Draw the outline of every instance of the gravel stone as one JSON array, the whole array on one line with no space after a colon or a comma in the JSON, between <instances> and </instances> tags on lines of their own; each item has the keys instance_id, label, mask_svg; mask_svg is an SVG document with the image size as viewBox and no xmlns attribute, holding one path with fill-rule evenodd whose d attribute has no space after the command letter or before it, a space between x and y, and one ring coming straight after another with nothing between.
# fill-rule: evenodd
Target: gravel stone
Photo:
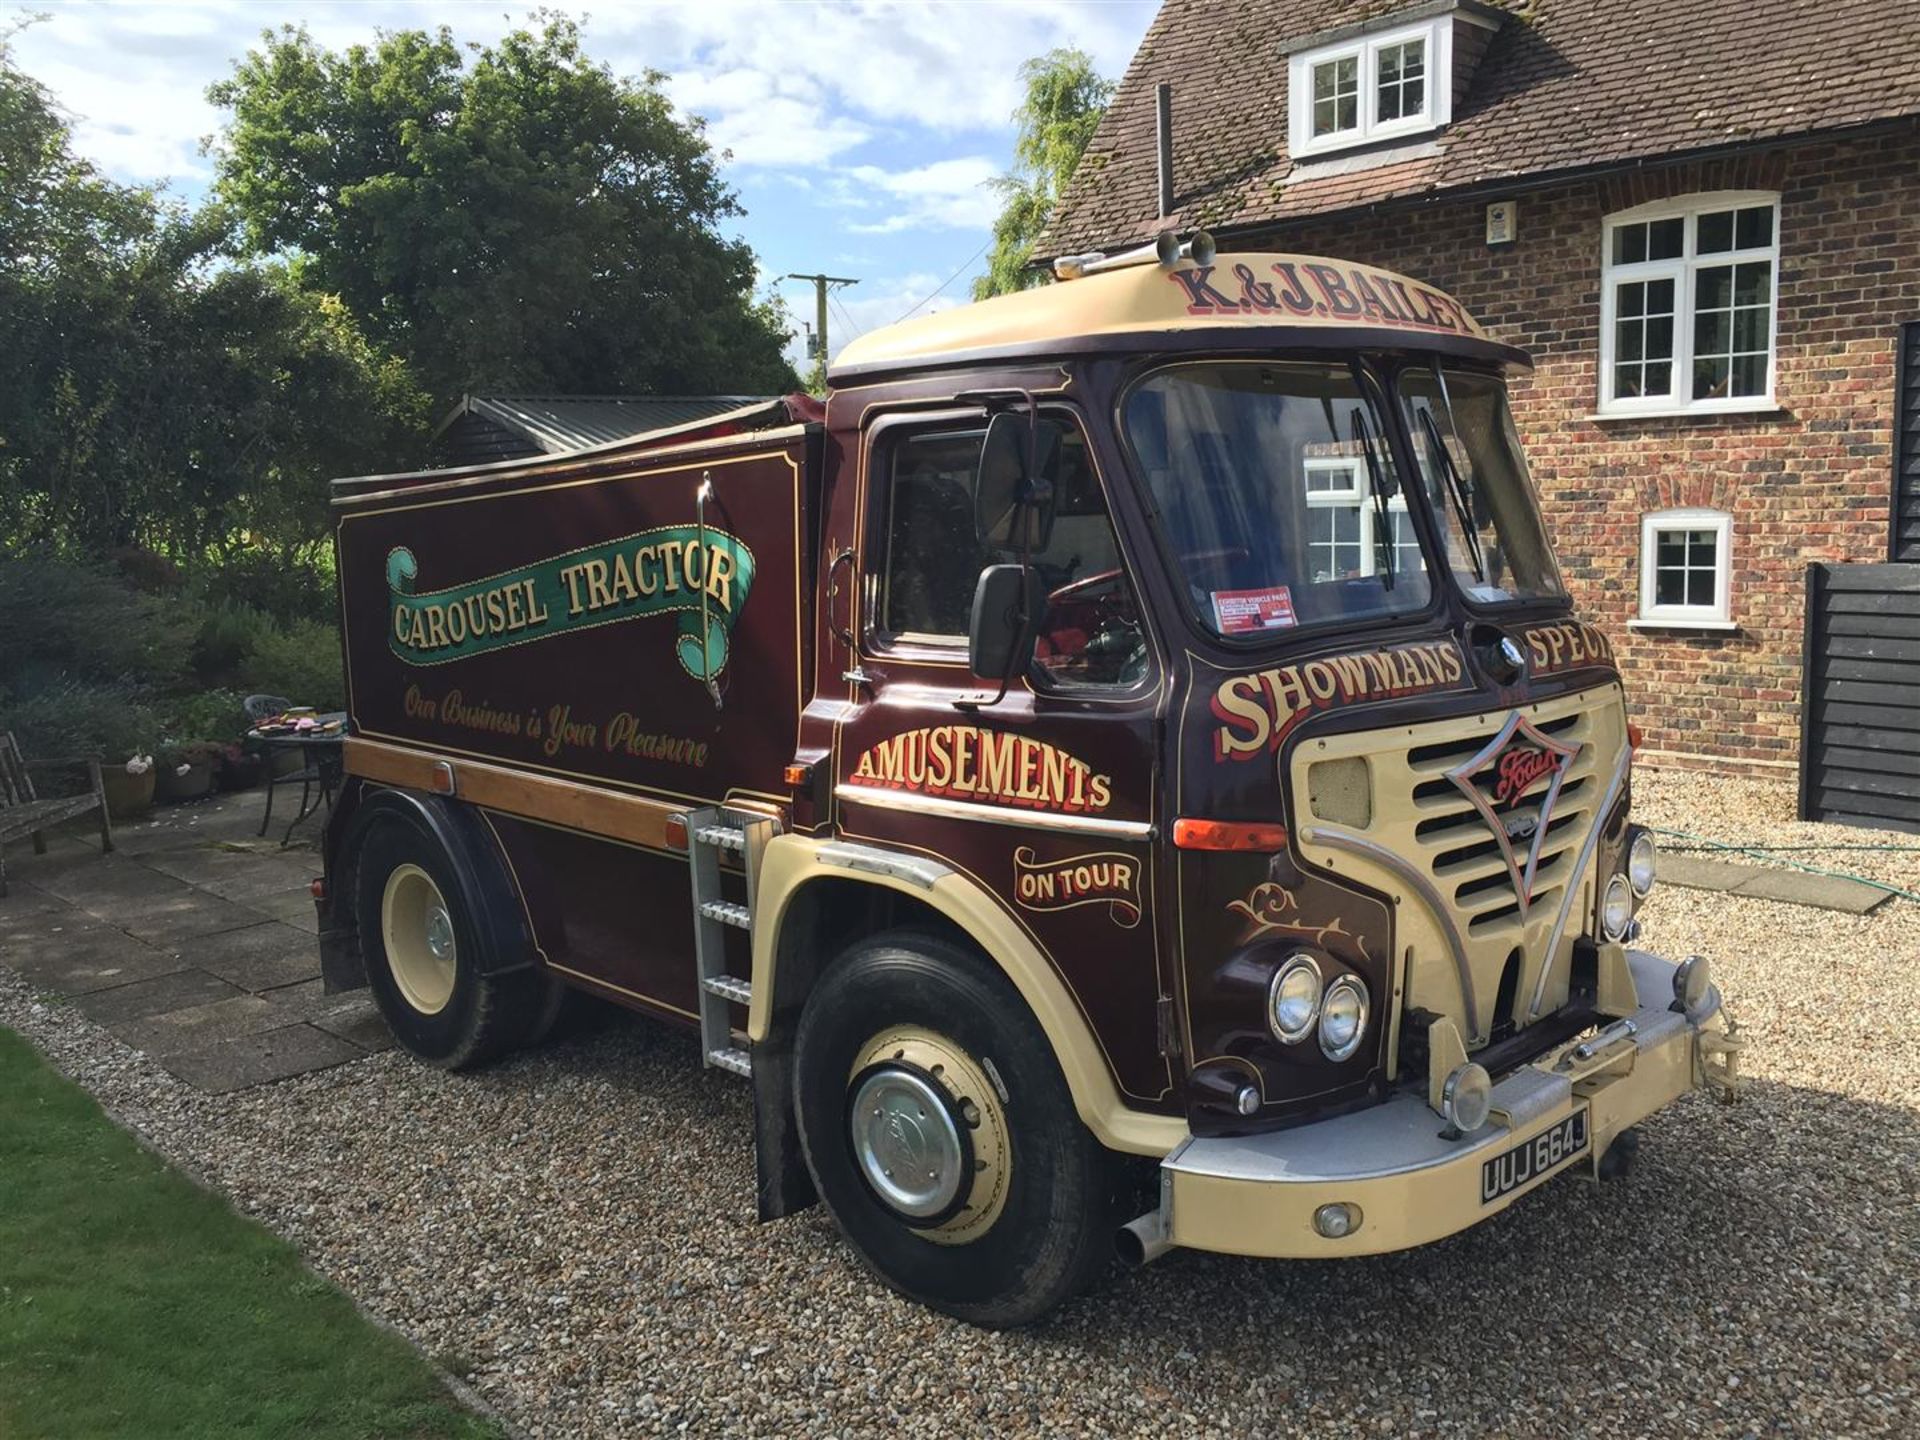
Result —
<instances>
[{"instance_id":1,"label":"gravel stone","mask_svg":"<svg viewBox=\"0 0 1920 1440\"><path fill-rule=\"evenodd\" d=\"M1271 1263L1183 1252L1104 1284L1031 1330L1000 1335L971 1329L898 1298L862 1271L819 1210L768 1226L754 1223L749 1092L732 1077L700 1069L694 1041L637 1018L603 1013L559 1043L468 1076L448 1076L393 1053L233 1095L198 1094L76 1013L0 969L0 1023L17 1028L138 1132L298 1245L316 1266L535 1437L665 1435L1901 1436L1920 1434L1920 1213L1920 904L1897 900L1864 917L1676 888L1656 890L1642 913L1650 949L1707 953L1749 1044L1747 1097L1731 1108L1696 1095L1651 1120L1634 1174L1602 1188L1565 1176L1470 1232L1407 1254L1327 1263ZM1635 794L1641 820L1731 841L1822 845L1792 858L1920 889L1920 854L1835 849L1908 837L1793 822L1790 786L1643 770Z\"/></svg>"}]
</instances>

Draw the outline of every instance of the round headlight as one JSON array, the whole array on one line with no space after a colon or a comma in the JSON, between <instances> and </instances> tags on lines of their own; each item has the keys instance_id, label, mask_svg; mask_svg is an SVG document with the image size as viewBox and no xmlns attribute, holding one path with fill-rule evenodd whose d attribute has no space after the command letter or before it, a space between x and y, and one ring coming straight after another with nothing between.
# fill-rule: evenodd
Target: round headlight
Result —
<instances>
[{"instance_id":1,"label":"round headlight","mask_svg":"<svg viewBox=\"0 0 1920 1440\"><path fill-rule=\"evenodd\" d=\"M1360 1047L1368 1017L1368 1000L1365 985L1356 976L1346 975L1335 980L1326 992L1319 1021L1319 1042L1324 1056L1333 1061L1346 1061Z\"/></svg>"},{"instance_id":2,"label":"round headlight","mask_svg":"<svg viewBox=\"0 0 1920 1440\"><path fill-rule=\"evenodd\" d=\"M1709 961L1704 955L1692 955L1675 967L1673 982L1676 1006L1684 1012L1692 1012L1706 1000L1711 986Z\"/></svg>"},{"instance_id":3,"label":"round headlight","mask_svg":"<svg viewBox=\"0 0 1920 1440\"><path fill-rule=\"evenodd\" d=\"M1626 934L1633 919L1633 896L1627 877L1616 873L1607 883L1601 909L1601 925L1604 938L1609 941L1620 941Z\"/></svg>"},{"instance_id":4,"label":"round headlight","mask_svg":"<svg viewBox=\"0 0 1920 1440\"><path fill-rule=\"evenodd\" d=\"M1298 953L1281 966L1270 986L1269 999L1269 1024L1276 1038L1287 1044L1299 1044L1311 1033L1321 1005L1322 983L1319 967L1312 957Z\"/></svg>"},{"instance_id":5,"label":"round headlight","mask_svg":"<svg viewBox=\"0 0 1920 1440\"><path fill-rule=\"evenodd\" d=\"M1656 877L1656 848L1652 833L1643 829L1635 834L1630 846L1626 873L1633 892L1638 897L1645 898L1653 887Z\"/></svg>"},{"instance_id":6,"label":"round headlight","mask_svg":"<svg viewBox=\"0 0 1920 1440\"><path fill-rule=\"evenodd\" d=\"M1463 1134L1472 1134L1484 1126L1490 1114L1492 1084L1488 1072L1479 1064L1470 1061L1452 1071L1444 1083L1442 1095L1442 1111L1449 1124Z\"/></svg>"}]
</instances>

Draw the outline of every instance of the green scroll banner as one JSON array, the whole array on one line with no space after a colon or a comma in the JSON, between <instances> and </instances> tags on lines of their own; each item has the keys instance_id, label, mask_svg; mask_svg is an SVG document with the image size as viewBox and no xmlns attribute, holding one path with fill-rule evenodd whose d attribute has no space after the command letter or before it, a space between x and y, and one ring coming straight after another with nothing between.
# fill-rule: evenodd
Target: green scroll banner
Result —
<instances>
[{"instance_id":1,"label":"green scroll banner","mask_svg":"<svg viewBox=\"0 0 1920 1440\"><path fill-rule=\"evenodd\" d=\"M731 630L746 601L756 568L752 552L739 538L712 526L679 525L662 527L583 548L479 580L425 593L413 593L419 565L409 548L395 547L385 560L391 607L388 637L391 651L409 664L424 666L442 664L580 629L665 613L678 615L674 650L685 671L702 682L716 677L726 664ZM708 622L702 635L703 595Z\"/></svg>"}]
</instances>

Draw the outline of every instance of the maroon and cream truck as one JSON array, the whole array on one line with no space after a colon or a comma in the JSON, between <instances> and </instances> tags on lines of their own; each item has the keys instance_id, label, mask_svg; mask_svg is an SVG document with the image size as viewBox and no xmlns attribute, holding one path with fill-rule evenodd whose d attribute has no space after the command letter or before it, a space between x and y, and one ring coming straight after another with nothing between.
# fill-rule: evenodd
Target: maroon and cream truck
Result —
<instances>
[{"instance_id":1,"label":"maroon and cream truck","mask_svg":"<svg viewBox=\"0 0 1920 1440\"><path fill-rule=\"evenodd\" d=\"M898 1290L981 1325L1028 1321L1084 1285L1115 1251L1138 1263L1178 1246L1252 1256L1330 1258L1412 1248L1491 1217L1564 1170L1603 1178L1630 1161L1641 1119L1696 1088L1732 1095L1737 1054L1704 958L1673 961L1633 948L1655 854L1628 814L1634 730L1607 639L1571 612L1528 478L1502 378L1527 361L1430 285L1355 263L1271 253L1214 255L1205 238L1061 264L1064 282L891 326L845 348L824 404L802 396L564 456L337 482L333 497L351 728L317 896L328 987L370 986L401 1045L426 1062L458 1069L542 1039L573 988L696 1030L705 1064L751 1079L761 1217L824 1203L861 1257Z\"/></svg>"}]
</instances>

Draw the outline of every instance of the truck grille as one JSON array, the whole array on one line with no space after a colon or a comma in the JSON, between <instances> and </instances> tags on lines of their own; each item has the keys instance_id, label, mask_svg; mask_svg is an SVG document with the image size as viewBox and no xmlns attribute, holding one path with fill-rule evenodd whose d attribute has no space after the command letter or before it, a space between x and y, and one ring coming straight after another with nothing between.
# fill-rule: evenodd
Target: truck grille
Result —
<instances>
[{"instance_id":1,"label":"truck grille","mask_svg":"<svg viewBox=\"0 0 1920 1440\"><path fill-rule=\"evenodd\" d=\"M1397 984L1404 987L1403 1005L1453 1017L1471 1047L1481 1043L1541 988L1544 1014L1564 1001L1572 943L1587 931L1594 896L1592 875L1576 873L1626 738L1623 700L1616 684L1511 711L1497 710L1417 725L1310 740L1297 748L1291 780L1293 814L1304 819L1300 844L1307 858L1388 894L1395 902ZM1546 817L1529 888L1525 882L1545 786L1523 786L1520 798L1503 803L1496 755L1470 769L1511 724L1525 723L1509 744L1536 759L1571 750ZM1365 804L1354 803L1351 765L1363 760L1368 774ZM1551 957L1544 953L1571 889L1571 911ZM1314 768L1328 763L1349 768L1313 779ZM1469 798L1459 782L1470 782L1488 810Z\"/></svg>"}]
</instances>

